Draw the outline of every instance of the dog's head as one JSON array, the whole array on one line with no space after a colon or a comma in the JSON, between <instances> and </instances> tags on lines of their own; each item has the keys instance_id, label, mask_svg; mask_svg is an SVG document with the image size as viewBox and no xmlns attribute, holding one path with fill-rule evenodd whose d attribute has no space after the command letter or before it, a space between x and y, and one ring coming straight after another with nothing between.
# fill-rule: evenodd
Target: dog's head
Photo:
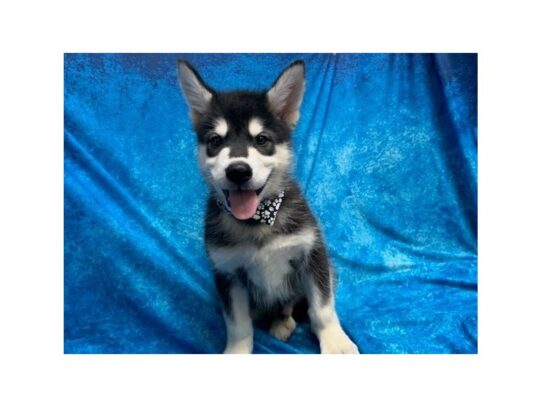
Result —
<instances>
[{"instance_id":1,"label":"dog's head","mask_svg":"<svg viewBox=\"0 0 542 407\"><path fill-rule=\"evenodd\" d=\"M220 198L228 202L233 214L237 219L244 220L252 217L262 199L275 195L282 189L283 182L291 167L291 154L290 133L300 117L299 110L305 86L305 71L303 62L299 61L294 62L283 71L269 90L261 92L236 91L232 92L218 92L207 86L194 68L185 61L179 61L179 78L182 91L189 106L191 119L198 138L200 167L206 179Z\"/></svg>"}]
</instances>

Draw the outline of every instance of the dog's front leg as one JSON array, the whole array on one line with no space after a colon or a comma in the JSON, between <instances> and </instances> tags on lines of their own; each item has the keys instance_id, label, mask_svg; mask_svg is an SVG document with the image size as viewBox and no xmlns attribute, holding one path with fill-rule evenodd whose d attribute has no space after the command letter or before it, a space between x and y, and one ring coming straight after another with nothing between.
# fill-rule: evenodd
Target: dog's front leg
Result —
<instances>
[{"instance_id":1,"label":"dog's front leg","mask_svg":"<svg viewBox=\"0 0 542 407\"><path fill-rule=\"evenodd\" d=\"M329 298L325 298L320 294L317 286L314 283L308 298L309 308L308 312L311 323L311 329L318 338L320 346L321 353L342 354L358 354L359 351L357 347L350 339L341 327L334 305L333 292Z\"/></svg>"},{"instance_id":2,"label":"dog's front leg","mask_svg":"<svg viewBox=\"0 0 542 407\"><path fill-rule=\"evenodd\" d=\"M227 333L227 343L224 354L247 354L252 353L253 345L253 329L252 320L250 315L249 298L248 292L245 286L237 279L230 276L230 275L217 272L215 276L216 285L223 303L223 312Z\"/></svg>"},{"instance_id":3,"label":"dog's front leg","mask_svg":"<svg viewBox=\"0 0 542 407\"><path fill-rule=\"evenodd\" d=\"M305 289L309 307L308 312L311 323L311 329L318 338L320 346L321 353L341 354L358 354L359 351L356 345L350 339L341 327L335 308L334 301L334 280L331 273L328 259L324 250L313 249L306 265L309 268L306 274Z\"/></svg>"}]
</instances>

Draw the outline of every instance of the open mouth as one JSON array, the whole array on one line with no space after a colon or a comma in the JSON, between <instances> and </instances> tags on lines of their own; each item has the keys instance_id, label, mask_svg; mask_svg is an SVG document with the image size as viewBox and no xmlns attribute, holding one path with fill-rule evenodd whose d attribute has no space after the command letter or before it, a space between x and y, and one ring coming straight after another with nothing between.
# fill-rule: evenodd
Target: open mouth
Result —
<instances>
[{"instance_id":1,"label":"open mouth","mask_svg":"<svg viewBox=\"0 0 542 407\"><path fill-rule=\"evenodd\" d=\"M262 187L256 190L243 190L239 189L235 190L230 190L224 189L222 190L234 217L240 220L246 220L252 218L256 212L257 209L260 202L259 196L267 184L267 179Z\"/></svg>"},{"instance_id":2,"label":"open mouth","mask_svg":"<svg viewBox=\"0 0 542 407\"><path fill-rule=\"evenodd\" d=\"M239 192L239 191L248 192L255 192L257 196L258 195L261 195L260 194L263 190L264 189L267 182L266 180L266 182L262 187L258 189L253 191L247 190L234 190L222 189L222 191L227 199L229 200L229 197L230 191Z\"/></svg>"}]
</instances>

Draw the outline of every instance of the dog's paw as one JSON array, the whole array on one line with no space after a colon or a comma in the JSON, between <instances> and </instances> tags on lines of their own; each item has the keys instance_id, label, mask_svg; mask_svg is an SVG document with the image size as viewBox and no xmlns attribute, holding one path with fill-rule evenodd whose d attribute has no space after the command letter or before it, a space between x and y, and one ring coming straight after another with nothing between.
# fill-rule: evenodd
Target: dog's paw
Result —
<instances>
[{"instance_id":1,"label":"dog's paw","mask_svg":"<svg viewBox=\"0 0 542 407\"><path fill-rule=\"evenodd\" d=\"M274 320L270 328L269 333L276 338L280 340L286 341L292 334L296 327L296 323L292 316L281 318Z\"/></svg>"},{"instance_id":2,"label":"dog's paw","mask_svg":"<svg viewBox=\"0 0 542 407\"><path fill-rule=\"evenodd\" d=\"M247 338L242 340L234 342L228 342L224 354L252 354L253 343L252 338Z\"/></svg>"},{"instance_id":3,"label":"dog's paw","mask_svg":"<svg viewBox=\"0 0 542 407\"><path fill-rule=\"evenodd\" d=\"M358 348L350 339L343 330L339 327L332 327L322 331L320 334L320 348L322 354L359 354Z\"/></svg>"}]
</instances>

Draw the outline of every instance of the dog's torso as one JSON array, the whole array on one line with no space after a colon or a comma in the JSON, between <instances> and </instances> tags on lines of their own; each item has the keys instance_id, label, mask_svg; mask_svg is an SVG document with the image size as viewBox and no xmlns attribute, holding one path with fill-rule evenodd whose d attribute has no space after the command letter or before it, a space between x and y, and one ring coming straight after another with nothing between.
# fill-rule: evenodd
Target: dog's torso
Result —
<instances>
[{"instance_id":1,"label":"dog's torso","mask_svg":"<svg viewBox=\"0 0 542 407\"><path fill-rule=\"evenodd\" d=\"M209 247L209 254L214 264L219 266L221 271L232 274L237 274L241 273L240 278L246 278L253 288L252 293L254 298L258 298L258 303L272 304L278 302L286 302L290 299L296 297L295 287L292 283L292 277L296 272L295 266L303 261L310 252L316 238L316 232L311 228L306 228L297 233L284 236L279 235L269 239L263 246L259 247L255 243L248 242L229 247Z\"/></svg>"},{"instance_id":2,"label":"dog's torso","mask_svg":"<svg viewBox=\"0 0 542 407\"><path fill-rule=\"evenodd\" d=\"M315 220L295 183L290 182L285 191L284 203L278 212L274 227L256 224L246 225L237 221L229 214L219 209L212 197L208 204L206 220L206 246L216 272L226 274L231 278L241 280L249 289L254 304L267 309L277 304L286 304L302 297L303 271L300 265L306 263L312 251L317 245L321 245L321 235Z\"/></svg>"}]
</instances>

